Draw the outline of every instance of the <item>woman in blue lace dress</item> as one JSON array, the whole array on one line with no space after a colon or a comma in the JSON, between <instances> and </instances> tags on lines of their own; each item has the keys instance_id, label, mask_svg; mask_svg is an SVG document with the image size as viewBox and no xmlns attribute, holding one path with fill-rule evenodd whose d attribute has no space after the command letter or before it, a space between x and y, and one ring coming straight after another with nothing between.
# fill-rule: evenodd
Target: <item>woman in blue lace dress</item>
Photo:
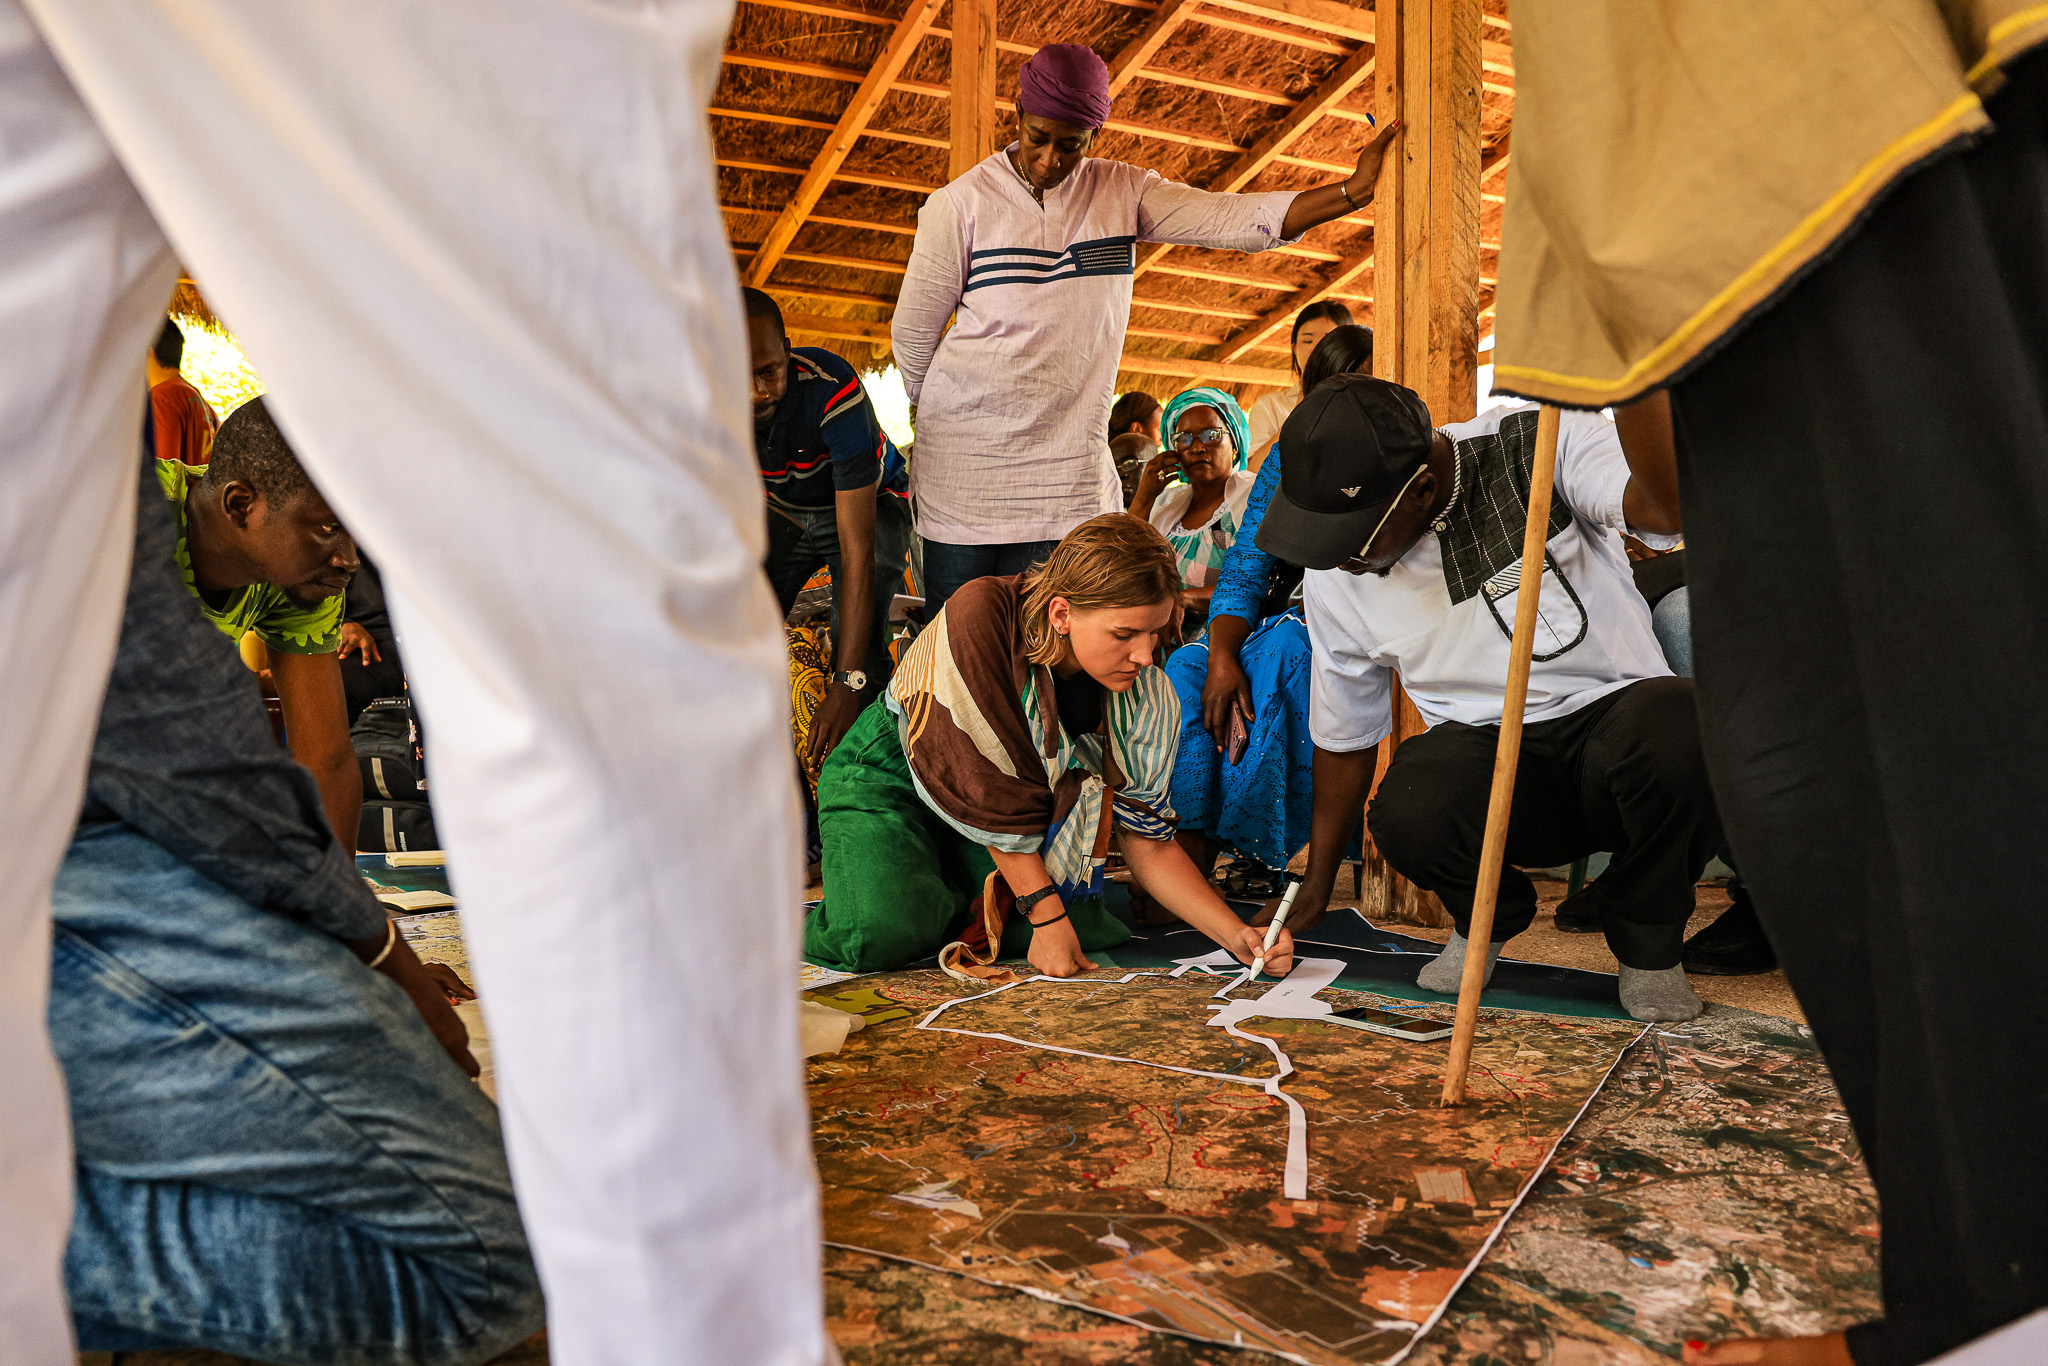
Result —
<instances>
[{"instance_id":1,"label":"woman in blue lace dress","mask_svg":"<svg viewBox=\"0 0 2048 1366\"><path fill-rule=\"evenodd\" d=\"M1180 819L1178 839L1205 874L1225 850L1279 869L1310 839L1313 745L1308 729L1310 644L1300 607L1290 603L1302 571L1274 559L1256 546L1257 531L1279 483L1281 466L1277 443L1259 471L1233 542L1226 553L1210 601L1210 624L1203 636L1174 652L1164 667L1181 701L1182 728L1170 799ZM1304 394L1333 374L1371 369L1372 333L1368 328L1342 325L1322 340L1302 372ZM1229 764L1222 751L1234 705L1244 711L1249 739L1239 763Z\"/></svg>"}]
</instances>

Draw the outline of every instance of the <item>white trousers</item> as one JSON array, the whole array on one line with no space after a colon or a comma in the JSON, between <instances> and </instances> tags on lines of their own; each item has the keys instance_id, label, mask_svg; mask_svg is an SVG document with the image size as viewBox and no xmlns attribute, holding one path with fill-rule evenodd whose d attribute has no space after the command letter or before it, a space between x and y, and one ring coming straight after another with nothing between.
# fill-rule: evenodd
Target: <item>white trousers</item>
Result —
<instances>
[{"instance_id":1,"label":"white trousers","mask_svg":"<svg viewBox=\"0 0 2048 1366\"><path fill-rule=\"evenodd\" d=\"M347 0L0 0L0 832L0 1362L52 1366L70 1362L59 1275L70 1179L62 1094L43 1034L50 878L68 839L123 593L142 403L141 363L175 276L166 236L250 353L295 450L383 571L435 757L435 797L492 1034L513 1171L549 1300L551 1348L557 1363L816 1363L824 1360L816 1196L796 1035L796 824L781 638L766 581L736 281L717 204L706 112L731 0Z\"/></svg>"}]
</instances>

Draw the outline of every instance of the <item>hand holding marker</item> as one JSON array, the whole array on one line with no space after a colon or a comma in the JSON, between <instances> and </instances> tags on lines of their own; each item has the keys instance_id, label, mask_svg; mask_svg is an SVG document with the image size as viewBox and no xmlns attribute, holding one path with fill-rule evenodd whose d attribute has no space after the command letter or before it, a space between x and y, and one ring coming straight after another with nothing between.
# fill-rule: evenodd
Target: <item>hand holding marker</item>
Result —
<instances>
[{"instance_id":1,"label":"hand holding marker","mask_svg":"<svg viewBox=\"0 0 2048 1366\"><path fill-rule=\"evenodd\" d=\"M1254 979L1263 971L1266 956L1275 944L1289 914L1294 900L1303 879L1298 874L1285 873L1286 887L1274 918L1269 924L1260 953L1253 960L1251 975Z\"/></svg>"}]
</instances>

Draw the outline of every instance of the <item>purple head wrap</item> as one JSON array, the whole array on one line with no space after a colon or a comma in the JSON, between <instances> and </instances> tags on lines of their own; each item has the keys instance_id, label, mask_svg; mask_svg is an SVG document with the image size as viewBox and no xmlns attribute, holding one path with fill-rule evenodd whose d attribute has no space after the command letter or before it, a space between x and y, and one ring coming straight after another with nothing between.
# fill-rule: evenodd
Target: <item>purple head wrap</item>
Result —
<instances>
[{"instance_id":1,"label":"purple head wrap","mask_svg":"<svg viewBox=\"0 0 2048 1366\"><path fill-rule=\"evenodd\" d=\"M1090 129L1099 129L1110 115L1109 71L1102 59L1090 48L1077 44L1053 44L1041 48L1021 67L1018 102L1021 112Z\"/></svg>"}]
</instances>

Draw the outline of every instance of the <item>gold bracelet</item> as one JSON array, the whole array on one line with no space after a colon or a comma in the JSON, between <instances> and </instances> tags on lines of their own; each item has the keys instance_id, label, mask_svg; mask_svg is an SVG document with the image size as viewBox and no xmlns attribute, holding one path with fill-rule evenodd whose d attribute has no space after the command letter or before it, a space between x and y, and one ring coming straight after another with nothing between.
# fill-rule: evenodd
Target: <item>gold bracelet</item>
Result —
<instances>
[{"instance_id":1,"label":"gold bracelet","mask_svg":"<svg viewBox=\"0 0 2048 1366\"><path fill-rule=\"evenodd\" d=\"M1348 182L1339 182L1338 188L1341 195L1354 212L1358 211L1361 207L1348 191Z\"/></svg>"},{"instance_id":2,"label":"gold bracelet","mask_svg":"<svg viewBox=\"0 0 2048 1366\"><path fill-rule=\"evenodd\" d=\"M387 925L388 935L386 943L376 956L367 962L366 966L372 969L379 967L389 956L395 947L399 934L394 920L387 919Z\"/></svg>"}]
</instances>

